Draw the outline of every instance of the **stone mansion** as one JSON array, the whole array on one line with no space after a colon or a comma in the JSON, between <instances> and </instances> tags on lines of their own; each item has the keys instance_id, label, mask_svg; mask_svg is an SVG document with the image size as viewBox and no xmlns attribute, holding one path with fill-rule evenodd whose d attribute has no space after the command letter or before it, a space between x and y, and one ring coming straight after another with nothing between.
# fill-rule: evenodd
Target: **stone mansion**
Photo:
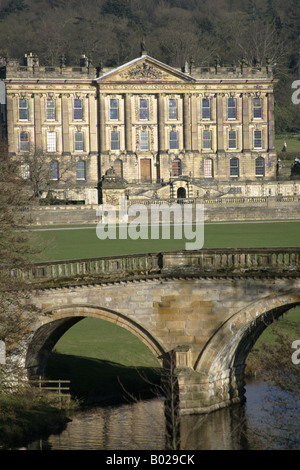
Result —
<instances>
[{"instance_id":1,"label":"stone mansion","mask_svg":"<svg viewBox=\"0 0 300 470\"><path fill-rule=\"evenodd\" d=\"M16 60L1 60L0 71L6 90L7 135L9 151L12 156L22 158L24 177L27 177L34 160L42 160L50 184L41 190L44 198L50 190L57 198L94 204L101 202L113 202L117 195L124 194L129 198L189 198L202 197L206 194L218 195L221 187L230 193L245 193L246 184L264 184L276 180L276 154L274 146L274 80L271 67L250 67L243 63L238 67L222 67L216 62L214 67L199 68L187 63L179 70L160 62L142 51L140 57L114 69L94 69L86 56L82 56L78 67L66 66L63 59L58 67L40 66L38 56L27 54L22 65Z\"/></svg>"}]
</instances>

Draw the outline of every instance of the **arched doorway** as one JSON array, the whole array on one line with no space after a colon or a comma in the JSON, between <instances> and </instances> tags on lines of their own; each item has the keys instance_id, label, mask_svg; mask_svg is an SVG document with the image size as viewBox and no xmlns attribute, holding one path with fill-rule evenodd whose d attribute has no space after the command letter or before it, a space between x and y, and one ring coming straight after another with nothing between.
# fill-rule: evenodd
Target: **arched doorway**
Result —
<instances>
[{"instance_id":1,"label":"arched doorway","mask_svg":"<svg viewBox=\"0 0 300 470\"><path fill-rule=\"evenodd\" d=\"M184 187L180 187L179 189L178 187L177 194L177 199L185 199L186 197L186 189Z\"/></svg>"}]
</instances>

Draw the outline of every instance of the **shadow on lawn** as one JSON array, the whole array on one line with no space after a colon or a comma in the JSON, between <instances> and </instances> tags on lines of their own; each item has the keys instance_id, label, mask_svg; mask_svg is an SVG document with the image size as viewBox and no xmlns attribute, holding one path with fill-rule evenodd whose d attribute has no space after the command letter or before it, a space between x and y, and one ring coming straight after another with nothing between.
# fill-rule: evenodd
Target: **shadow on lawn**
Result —
<instances>
[{"instance_id":1,"label":"shadow on lawn","mask_svg":"<svg viewBox=\"0 0 300 470\"><path fill-rule=\"evenodd\" d=\"M155 387L160 384L161 368L140 367L126 366L106 360L63 354L52 352L48 360L46 375L48 379L59 379L71 381L70 387L71 395L77 398L85 404L91 404L112 405L131 402L135 400L158 397L158 393Z\"/></svg>"}]
</instances>

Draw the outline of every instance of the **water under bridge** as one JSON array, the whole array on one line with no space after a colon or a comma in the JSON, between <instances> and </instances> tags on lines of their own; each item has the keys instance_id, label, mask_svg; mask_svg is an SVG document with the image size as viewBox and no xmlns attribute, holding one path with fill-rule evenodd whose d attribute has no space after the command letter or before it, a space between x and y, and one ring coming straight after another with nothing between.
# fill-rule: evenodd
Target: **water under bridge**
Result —
<instances>
[{"instance_id":1,"label":"water under bridge","mask_svg":"<svg viewBox=\"0 0 300 470\"><path fill-rule=\"evenodd\" d=\"M175 357L179 388L180 409L182 414L207 412L242 401L244 396L244 373L245 361L256 340L267 326L285 312L300 303L300 248L279 248L231 249L204 249L197 251L179 251L62 261L36 264L31 271L23 275L34 287L31 301L40 309L31 336L24 341L26 345L23 361L29 375L44 373L49 354L60 337L73 325L85 317L94 317L110 321L127 329L147 345L164 367L171 353Z\"/></svg>"}]
</instances>

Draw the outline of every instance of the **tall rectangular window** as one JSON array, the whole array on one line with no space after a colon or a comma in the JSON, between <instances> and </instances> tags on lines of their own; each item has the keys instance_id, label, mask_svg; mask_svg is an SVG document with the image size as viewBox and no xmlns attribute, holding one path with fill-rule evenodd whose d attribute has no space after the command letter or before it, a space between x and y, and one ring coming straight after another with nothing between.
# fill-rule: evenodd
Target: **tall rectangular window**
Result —
<instances>
[{"instance_id":1,"label":"tall rectangular window","mask_svg":"<svg viewBox=\"0 0 300 470\"><path fill-rule=\"evenodd\" d=\"M208 120L209 118L210 120L210 100L208 99L202 99L202 119Z\"/></svg>"},{"instance_id":2,"label":"tall rectangular window","mask_svg":"<svg viewBox=\"0 0 300 470\"><path fill-rule=\"evenodd\" d=\"M236 158L232 158L230 161L230 177L238 177L239 175L239 160Z\"/></svg>"},{"instance_id":3,"label":"tall rectangular window","mask_svg":"<svg viewBox=\"0 0 300 470\"><path fill-rule=\"evenodd\" d=\"M117 131L112 131L111 134L111 150L118 150L120 149L119 132Z\"/></svg>"},{"instance_id":4,"label":"tall rectangular window","mask_svg":"<svg viewBox=\"0 0 300 470\"><path fill-rule=\"evenodd\" d=\"M47 151L50 152L55 152L56 150L56 132L48 132L47 135Z\"/></svg>"},{"instance_id":5,"label":"tall rectangular window","mask_svg":"<svg viewBox=\"0 0 300 470\"><path fill-rule=\"evenodd\" d=\"M212 178L213 176L213 163L212 159L209 158L204 160L204 177L207 178Z\"/></svg>"},{"instance_id":6,"label":"tall rectangular window","mask_svg":"<svg viewBox=\"0 0 300 470\"><path fill-rule=\"evenodd\" d=\"M119 118L119 100L117 99L110 99L110 120L118 120Z\"/></svg>"},{"instance_id":7,"label":"tall rectangular window","mask_svg":"<svg viewBox=\"0 0 300 470\"><path fill-rule=\"evenodd\" d=\"M28 119L28 101L25 99L19 99L19 120L27 121Z\"/></svg>"},{"instance_id":8,"label":"tall rectangular window","mask_svg":"<svg viewBox=\"0 0 300 470\"><path fill-rule=\"evenodd\" d=\"M54 180L58 180L58 162L56 161L51 161L49 165L50 175L50 179Z\"/></svg>"},{"instance_id":9,"label":"tall rectangular window","mask_svg":"<svg viewBox=\"0 0 300 470\"><path fill-rule=\"evenodd\" d=\"M236 149L237 147L237 135L236 131L231 130L230 132L229 130L229 143L228 148L231 149Z\"/></svg>"},{"instance_id":10,"label":"tall rectangular window","mask_svg":"<svg viewBox=\"0 0 300 470\"><path fill-rule=\"evenodd\" d=\"M144 99L140 99L139 102L139 119L142 120L148 120L148 100Z\"/></svg>"},{"instance_id":11,"label":"tall rectangular window","mask_svg":"<svg viewBox=\"0 0 300 470\"><path fill-rule=\"evenodd\" d=\"M258 157L255 162L256 174L257 177L263 177L265 174L265 163L264 158L260 157Z\"/></svg>"},{"instance_id":12,"label":"tall rectangular window","mask_svg":"<svg viewBox=\"0 0 300 470\"><path fill-rule=\"evenodd\" d=\"M83 151L83 133L81 132L75 132L75 151Z\"/></svg>"},{"instance_id":13,"label":"tall rectangular window","mask_svg":"<svg viewBox=\"0 0 300 470\"><path fill-rule=\"evenodd\" d=\"M83 109L82 100L80 99L74 99L74 120L82 120L83 118Z\"/></svg>"},{"instance_id":14,"label":"tall rectangular window","mask_svg":"<svg viewBox=\"0 0 300 470\"><path fill-rule=\"evenodd\" d=\"M178 147L178 136L177 131L170 131L169 138L169 143L170 149L177 149Z\"/></svg>"},{"instance_id":15,"label":"tall rectangular window","mask_svg":"<svg viewBox=\"0 0 300 470\"><path fill-rule=\"evenodd\" d=\"M229 98L228 101L228 119L236 119L236 100L231 98Z\"/></svg>"},{"instance_id":16,"label":"tall rectangular window","mask_svg":"<svg viewBox=\"0 0 300 470\"><path fill-rule=\"evenodd\" d=\"M203 133L203 149L211 149L211 131L207 130L204 130Z\"/></svg>"},{"instance_id":17,"label":"tall rectangular window","mask_svg":"<svg viewBox=\"0 0 300 470\"><path fill-rule=\"evenodd\" d=\"M179 159L175 159L172 163L172 175L173 177L177 177L181 175L181 160Z\"/></svg>"},{"instance_id":18,"label":"tall rectangular window","mask_svg":"<svg viewBox=\"0 0 300 470\"><path fill-rule=\"evenodd\" d=\"M20 151L28 151L29 149L29 136L27 132L21 132L20 135Z\"/></svg>"},{"instance_id":19,"label":"tall rectangular window","mask_svg":"<svg viewBox=\"0 0 300 470\"><path fill-rule=\"evenodd\" d=\"M175 99L169 99L169 120L177 120L177 100Z\"/></svg>"},{"instance_id":20,"label":"tall rectangular window","mask_svg":"<svg viewBox=\"0 0 300 470\"><path fill-rule=\"evenodd\" d=\"M254 98L253 103L253 117L257 119L261 118L262 116L262 108L261 99L259 98Z\"/></svg>"},{"instance_id":21,"label":"tall rectangular window","mask_svg":"<svg viewBox=\"0 0 300 470\"><path fill-rule=\"evenodd\" d=\"M49 121L54 121L56 116L55 109L55 100L51 99L47 99L46 104L46 120Z\"/></svg>"},{"instance_id":22,"label":"tall rectangular window","mask_svg":"<svg viewBox=\"0 0 300 470\"><path fill-rule=\"evenodd\" d=\"M257 149L261 149L262 147L262 131L260 130L255 130L254 133L254 148Z\"/></svg>"},{"instance_id":23,"label":"tall rectangular window","mask_svg":"<svg viewBox=\"0 0 300 470\"><path fill-rule=\"evenodd\" d=\"M140 134L140 150L148 150L149 148L149 143L148 132L146 131L141 131Z\"/></svg>"},{"instance_id":24,"label":"tall rectangular window","mask_svg":"<svg viewBox=\"0 0 300 470\"><path fill-rule=\"evenodd\" d=\"M76 179L79 180L85 180L86 178L85 161L81 161L81 160L76 163Z\"/></svg>"}]
</instances>

